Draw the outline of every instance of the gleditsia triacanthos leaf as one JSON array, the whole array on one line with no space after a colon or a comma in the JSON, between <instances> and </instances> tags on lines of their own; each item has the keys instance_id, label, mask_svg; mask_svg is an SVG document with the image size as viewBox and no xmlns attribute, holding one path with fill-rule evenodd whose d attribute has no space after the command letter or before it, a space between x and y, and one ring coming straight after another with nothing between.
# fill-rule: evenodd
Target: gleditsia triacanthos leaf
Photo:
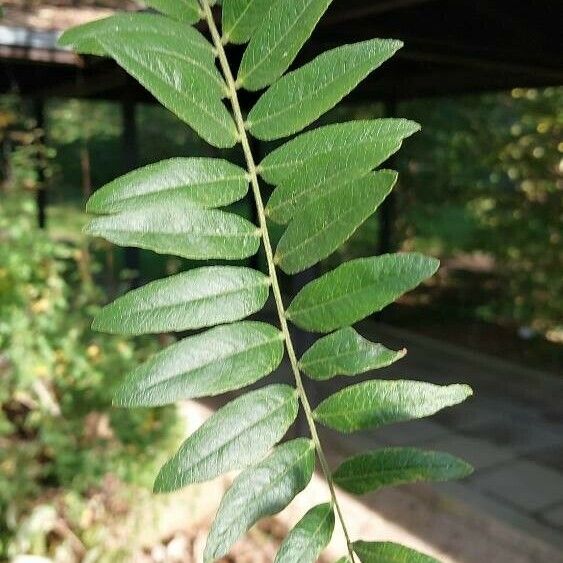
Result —
<instances>
[{"instance_id":1,"label":"gleditsia triacanthos leaf","mask_svg":"<svg viewBox=\"0 0 563 563\"><path fill-rule=\"evenodd\" d=\"M364 177L329 190L325 194L309 204L294 216L278 244L274 260L285 273L294 274L309 268L334 252L372 215L391 191L397 180L397 173L385 170Z\"/></svg>"},{"instance_id":2,"label":"gleditsia triacanthos leaf","mask_svg":"<svg viewBox=\"0 0 563 563\"><path fill-rule=\"evenodd\" d=\"M415 253L399 253L358 259L347 262L305 286L294 299L287 311L286 315L294 324L306 330L318 332L327 332L350 325L385 307L435 273L439 264L438 260Z\"/></svg>"},{"instance_id":3,"label":"gleditsia triacanthos leaf","mask_svg":"<svg viewBox=\"0 0 563 563\"><path fill-rule=\"evenodd\" d=\"M225 160L209 158L173 158L140 168L121 177L107 184L95 192L87 203L87 212L97 214L108 214L136 208L138 204L167 201L178 194L206 208L211 208L227 206L243 198L248 190L249 181L245 170Z\"/></svg>"},{"instance_id":4,"label":"gleditsia triacanthos leaf","mask_svg":"<svg viewBox=\"0 0 563 563\"><path fill-rule=\"evenodd\" d=\"M296 418L298 407L297 390L287 385L271 385L248 393L235 399L220 409L186 440L179 450L163 467L158 475L154 485L155 492L170 492L191 484L207 481L229 471L245 468L261 459L285 434Z\"/></svg>"},{"instance_id":5,"label":"gleditsia triacanthos leaf","mask_svg":"<svg viewBox=\"0 0 563 563\"><path fill-rule=\"evenodd\" d=\"M443 409L460 403L473 394L470 386L457 384L441 386L423 382L400 380L395 381L379 380L372 380L347 387L325 399L314 411L314 418L325 426L346 433L375 428L385 425L430 416Z\"/></svg>"},{"instance_id":6,"label":"gleditsia triacanthos leaf","mask_svg":"<svg viewBox=\"0 0 563 563\"><path fill-rule=\"evenodd\" d=\"M424 481L444 481L463 478L471 474L473 470L471 466L462 460L447 453L432 451L425 451L414 448L384 448L378 450L357 455L344 461L333 474L334 482L340 487L349 492L360 495L377 490L384 487Z\"/></svg>"},{"instance_id":7,"label":"gleditsia triacanthos leaf","mask_svg":"<svg viewBox=\"0 0 563 563\"><path fill-rule=\"evenodd\" d=\"M368 121L358 121L326 126L303 134L274 151L261 162L259 169L260 173L265 180L278 186L268 201L266 211L269 218L278 223L287 223L295 213L337 187L363 176L380 164L400 148L402 140L411 135L419 129L418 124L407 120L397 119L383 119Z\"/></svg>"},{"instance_id":8,"label":"gleditsia triacanthos leaf","mask_svg":"<svg viewBox=\"0 0 563 563\"><path fill-rule=\"evenodd\" d=\"M320 339L311 346L304 354L299 363L303 372L311 378L317 380L326 380L338 375L353 376L364 372L389 366L406 355L406 350L393 351L380 344L373 343L364 338L351 327L346 327Z\"/></svg>"},{"instance_id":9,"label":"gleditsia triacanthos leaf","mask_svg":"<svg viewBox=\"0 0 563 563\"><path fill-rule=\"evenodd\" d=\"M334 511L330 502L314 507L308 511L289 533L281 545L274 563L315 563L322 552L330 541L334 530L335 520Z\"/></svg>"},{"instance_id":10,"label":"gleditsia triacanthos leaf","mask_svg":"<svg viewBox=\"0 0 563 563\"><path fill-rule=\"evenodd\" d=\"M360 559L361 563L439 563L439 561L431 557L401 545L389 542L375 542L357 541L352 544L354 551Z\"/></svg>"},{"instance_id":11,"label":"gleditsia triacanthos leaf","mask_svg":"<svg viewBox=\"0 0 563 563\"><path fill-rule=\"evenodd\" d=\"M247 90L254 91L258 90L269 85L279 78L289 67L310 35L332 0L277 0L274 9L268 10L265 15L264 20L256 30L245 52L238 72L237 83Z\"/></svg>"},{"instance_id":12,"label":"gleditsia triacanthos leaf","mask_svg":"<svg viewBox=\"0 0 563 563\"><path fill-rule=\"evenodd\" d=\"M300 131L331 109L347 95L370 73L393 55L403 44L399 41L384 39L376 39L338 47L322 54L306 65L286 75L275 83L265 92L252 109L247 120L247 126L254 137L263 140L273 140L285 137Z\"/></svg>"},{"instance_id":13,"label":"gleditsia triacanthos leaf","mask_svg":"<svg viewBox=\"0 0 563 563\"><path fill-rule=\"evenodd\" d=\"M272 0L223 0L222 23L223 40L225 43L242 44L248 42L257 28L261 25L267 12L270 8L272 4Z\"/></svg>"},{"instance_id":14,"label":"gleditsia triacanthos leaf","mask_svg":"<svg viewBox=\"0 0 563 563\"><path fill-rule=\"evenodd\" d=\"M131 372L114 396L114 404L122 407L159 406L171 404L177 401L217 395L245 387L268 375L279 366L284 353L283 334L277 329L265 323L245 321L217 327L197 335L189 337L168 347Z\"/></svg>"},{"instance_id":15,"label":"gleditsia triacanthos leaf","mask_svg":"<svg viewBox=\"0 0 563 563\"><path fill-rule=\"evenodd\" d=\"M106 306L96 316L91 328L101 332L129 335L195 330L218 324L238 321L262 309L269 295L270 279L260 272L249 268L232 266L212 266L194 269L163 279L152 282L140 288L133 290Z\"/></svg>"},{"instance_id":16,"label":"gleditsia triacanthos leaf","mask_svg":"<svg viewBox=\"0 0 563 563\"><path fill-rule=\"evenodd\" d=\"M141 19L109 18L107 24L84 28L82 35L78 27L62 37L62 44L82 45L83 50L110 56L159 100L164 106L189 125L206 141L219 148L230 148L238 142L238 133L234 120L221 99L227 95L226 84L215 66L212 48L200 34L183 24L177 23L184 32L185 37L175 32L159 32L163 21L172 28L173 20L159 16L140 15ZM159 22L150 29L150 23ZM94 35L93 30L99 31Z\"/></svg>"},{"instance_id":17,"label":"gleditsia triacanthos leaf","mask_svg":"<svg viewBox=\"0 0 563 563\"><path fill-rule=\"evenodd\" d=\"M176 198L168 203L153 203L146 205L138 205L136 209L127 210L116 214L94 218L84 230L88 234L101 237L120 246L133 246L164 254L169 254L190 259L242 259L254 255L259 248L261 237L259 229L247 220L237 215L214 209L205 209L190 201Z\"/></svg>"},{"instance_id":18,"label":"gleditsia triacanthos leaf","mask_svg":"<svg viewBox=\"0 0 563 563\"><path fill-rule=\"evenodd\" d=\"M268 457L256 465L244 471L236 478L231 487L225 494L222 500L210 532L204 552L204 562L209 563L217 560L226 555L234 543L253 525L263 517L276 514L287 506L308 484L312 476L315 465L314 445L311 440L300 438L278 446Z\"/></svg>"},{"instance_id":19,"label":"gleditsia triacanthos leaf","mask_svg":"<svg viewBox=\"0 0 563 563\"><path fill-rule=\"evenodd\" d=\"M146 6L154 9L177 20L190 24L193 24L199 21L202 17L198 0L143 0Z\"/></svg>"}]
</instances>

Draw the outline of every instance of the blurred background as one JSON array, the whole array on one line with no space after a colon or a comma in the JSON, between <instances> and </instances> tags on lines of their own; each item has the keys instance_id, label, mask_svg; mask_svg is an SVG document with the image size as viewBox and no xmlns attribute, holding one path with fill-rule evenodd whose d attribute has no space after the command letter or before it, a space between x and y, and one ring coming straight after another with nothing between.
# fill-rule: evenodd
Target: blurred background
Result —
<instances>
[{"instance_id":1,"label":"blurred background","mask_svg":"<svg viewBox=\"0 0 563 563\"><path fill-rule=\"evenodd\" d=\"M371 3L336 0L297 64L330 46L375 36L403 38L407 47L323 122L395 116L417 120L423 127L386 166L400 171L399 185L377 214L361 227L343 249L297 281L283 279L287 298L310 276L334 267L341 259L402 250L425 252L443 260L439 275L360 328L363 334L386 344L410 349L405 362L377 376L418 378L438 382L462 381L473 384L477 397L467 405L439 417L347 440L328 434L334 460L369 444L424 445L462 455L476 466L476 473L464 483L399 489L357 502L358 522L373 535L391 536L449 561L560 561L563 547L563 257L563 49L559 27L563 14L560 2L392 0ZM80 57L56 47L57 35L67 27L111 14L116 9L139 9L134 1L4 1L0 30L0 560L92 561L196 561L224 482L166 497L153 497L149 490L156 471L187 433L216 403L163 409L121 410L111 408L112 390L135 364L172 340L170 336L129 340L90 332L89 324L96 310L131 287L192 267L188 261L110 245L81 235L86 198L105 183L138 166L179 155L219 156L108 60ZM264 524L239 545L232 561L272 561L279 538L295 517L292 513ZM233 206L238 214L254 218L250 200ZM310 389L318 398L334 389ZM264 155L271 147L257 144L255 151ZM257 256L252 265L264 268L263 257ZM227 158L240 162L241 156L234 150Z\"/></svg>"}]
</instances>

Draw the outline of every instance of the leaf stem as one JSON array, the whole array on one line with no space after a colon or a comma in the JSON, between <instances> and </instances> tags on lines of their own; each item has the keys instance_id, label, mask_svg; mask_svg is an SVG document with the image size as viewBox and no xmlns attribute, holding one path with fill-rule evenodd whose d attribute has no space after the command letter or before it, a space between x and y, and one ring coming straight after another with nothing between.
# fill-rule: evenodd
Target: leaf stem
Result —
<instances>
[{"instance_id":1,"label":"leaf stem","mask_svg":"<svg viewBox=\"0 0 563 563\"><path fill-rule=\"evenodd\" d=\"M259 184L257 166L255 162L241 109L237 91L236 83L229 64L221 37L218 31L208 0L200 0L204 13L227 85L235 120L247 165L259 221L276 307L299 397L303 407L311 436L314 443L322 470L328 485L332 501L338 515L346 540L349 556L352 563L356 561L347 527L344 520L343 514L338 502L331 472L319 438L311 407L303 383L294 347L288 325L274 259L274 254L268 230L264 205Z\"/></svg>"}]
</instances>

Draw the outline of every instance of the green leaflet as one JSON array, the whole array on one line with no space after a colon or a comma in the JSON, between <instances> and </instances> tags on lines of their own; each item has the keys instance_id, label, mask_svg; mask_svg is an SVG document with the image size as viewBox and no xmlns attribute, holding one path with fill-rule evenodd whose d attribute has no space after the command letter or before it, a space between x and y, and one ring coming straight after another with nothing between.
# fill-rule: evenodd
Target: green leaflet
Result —
<instances>
[{"instance_id":1,"label":"green leaflet","mask_svg":"<svg viewBox=\"0 0 563 563\"><path fill-rule=\"evenodd\" d=\"M332 189L307 206L293 218L278 244L275 257L276 262L285 273L292 274L305 270L331 254L350 238L360 225L373 214L390 192L396 182L397 174L391 171L381 171Z\"/></svg>"},{"instance_id":2,"label":"green leaflet","mask_svg":"<svg viewBox=\"0 0 563 563\"><path fill-rule=\"evenodd\" d=\"M128 209L134 208L139 204L148 204L154 202L163 202L179 194L204 207L209 208L226 206L243 198L247 194L249 184L246 171L224 160L208 158L174 158L143 167L127 174L113 181L96 191L89 200L87 206L87 212L99 214L113 213Z\"/></svg>"},{"instance_id":3,"label":"green leaflet","mask_svg":"<svg viewBox=\"0 0 563 563\"><path fill-rule=\"evenodd\" d=\"M365 77L393 55L403 45L399 40L375 39L369 41L338 47L320 55L311 62L281 78L264 93L250 112L247 122L250 132L256 137L263 140L272 140L281 138L300 131L336 105L341 99L352 91Z\"/></svg>"},{"instance_id":4,"label":"green leaflet","mask_svg":"<svg viewBox=\"0 0 563 563\"><path fill-rule=\"evenodd\" d=\"M238 74L237 82L247 90L256 91L272 83L284 73L294 60L301 48L308 39L317 23L330 4L332 0L276 0L275 9L268 10L264 16L264 20L258 28L244 53Z\"/></svg>"},{"instance_id":5,"label":"green leaflet","mask_svg":"<svg viewBox=\"0 0 563 563\"><path fill-rule=\"evenodd\" d=\"M375 428L388 424L430 416L442 409L462 402L473 393L467 385L456 385L440 386L423 382L399 380L397 381L373 380L350 386L330 396L319 405L313 413L316 420L328 427L346 433Z\"/></svg>"},{"instance_id":6,"label":"green leaflet","mask_svg":"<svg viewBox=\"0 0 563 563\"><path fill-rule=\"evenodd\" d=\"M226 555L234 543L254 524L261 518L276 514L288 505L298 493L304 489L311 479L315 464L314 446L311 440L301 438L283 444L274 449L273 453L257 465L248 469L239 475L223 498L208 538L204 553L204 562L215 561Z\"/></svg>"},{"instance_id":7,"label":"green leaflet","mask_svg":"<svg viewBox=\"0 0 563 563\"><path fill-rule=\"evenodd\" d=\"M257 28L261 25L268 10L272 4L271 0L224 0L222 16L223 37L224 43L229 43L240 44L248 42Z\"/></svg>"},{"instance_id":8,"label":"green leaflet","mask_svg":"<svg viewBox=\"0 0 563 563\"><path fill-rule=\"evenodd\" d=\"M335 522L335 518L333 509L330 503L320 505L316 506L309 510L289 533L279 549L274 563L315 563L322 551L329 543L333 533Z\"/></svg>"},{"instance_id":9,"label":"green leaflet","mask_svg":"<svg viewBox=\"0 0 563 563\"><path fill-rule=\"evenodd\" d=\"M343 462L333 474L334 480L337 485L349 492L361 495L387 486L398 485L422 481L443 481L462 478L472 473L471 465L447 453L421 450L414 448L385 448L355 456Z\"/></svg>"},{"instance_id":10,"label":"green leaflet","mask_svg":"<svg viewBox=\"0 0 563 563\"><path fill-rule=\"evenodd\" d=\"M245 219L236 215L213 209L204 209L189 201L183 201L175 198L173 202L139 206L135 209L93 219L85 229L86 233L104 238L109 241L122 246L134 246L165 254L170 254L191 259L241 259L251 256L257 252L260 244L260 233L257 227Z\"/></svg>"},{"instance_id":11,"label":"green leaflet","mask_svg":"<svg viewBox=\"0 0 563 563\"><path fill-rule=\"evenodd\" d=\"M389 366L406 355L406 350L396 351L390 350L380 344L375 344L365 339L352 328L347 327L320 339L303 355L299 363L302 370L311 378L317 380L326 380L338 375L353 376L364 372Z\"/></svg>"},{"instance_id":12,"label":"green leaflet","mask_svg":"<svg viewBox=\"0 0 563 563\"><path fill-rule=\"evenodd\" d=\"M59 40L60 46L69 46L79 53L103 56L108 54L104 48L97 40L106 33L114 36L122 32L134 32L148 37L157 38L168 37L179 41L183 39L185 46L193 54L194 58L200 60L208 65L213 65L214 57L213 48L203 35L192 27L161 16L141 13L119 13L109 17L91 22L69 29L62 34Z\"/></svg>"},{"instance_id":13,"label":"green leaflet","mask_svg":"<svg viewBox=\"0 0 563 563\"><path fill-rule=\"evenodd\" d=\"M143 0L146 5L155 9L171 17L189 24L193 24L199 21L201 18L200 10L198 0Z\"/></svg>"},{"instance_id":14,"label":"green leaflet","mask_svg":"<svg viewBox=\"0 0 563 563\"><path fill-rule=\"evenodd\" d=\"M350 559L346 556L345 556L341 558L335 563L350 563Z\"/></svg>"},{"instance_id":15,"label":"green leaflet","mask_svg":"<svg viewBox=\"0 0 563 563\"><path fill-rule=\"evenodd\" d=\"M270 281L264 274L249 268L229 266L213 266L195 269L147 284L143 287L129 292L101 310L95 318L92 328L101 332L134 335L199 329L217 324L236 321L246 317L262 309L268 297Z\"/></svg>"},{"instance_id":16,"label":"green leaflet","mask_svg":"<svg viewBox=\"0 0 563 563\"><path fill-rule=\"evenodd\" d=\"M294 324L306 330L320 332L328 332L352 324L385 307L432 275L438 269L439 261L416 253L392 254L369 258L358 259L347 262L304 287L295 298L288 309L286 315Z\"/></svg>"},{"instance_id":17,"label":"green leaflet","mask_svg":"<svg viewBox=\"0 0 563 563\"><path fill-rule=\"evenodd\" d=\"M167 108L188 124L201 136L212 145L223 148L233 147L239 139L235 124L222 99L226 94L226 86L214 63L214 56L211 46L197 31L190 27L159 16L135 14L131 16L116 16L75 29L62 37L61 44L74 46L82 51L110 56L157 98Z\"/></svg>"},{"instance_id":18,"label":"green leaflet","mask_svg":"<svg viewBox=\"0 0 563 563\"><path fill-rule=\"evenodd\" d=\"M198 335L192 336L170 346L130 373L115 395L114 404L124 407L159 406L173 403L177 401L216 395L248 386L274 371L280 363L284 353L283 336L279 330L267 324L258 322L241 322L234 324L216 327Z\"/></svg>"},{"instance_id":19,"label":"green leaflet","mask_svg":"<svg viewBox=\"0 0 563 563\"><path fill-rule=\"evenodd\" d=\"M389 542L375 542L355 541L353 545L354 552L359 556L361 563L439 563L436 559L401 545Z\"/></svg>"},{"instance_id":20,"label":"green leaflet","mask_svg":"<svg viewBox=\"0 0 563 563\"><path fill-rule=\"evenodd\" d=\"M357 121L323 127L303 134L272 152L260 164L259 171L262 177L267 181L278 186L268 202L266 210L269 218L278 223L287 223L297 211L321 197L335 187L349 182L366 174L398 150L403 139L411 135L420 128L417 124L408 120L396 119L380 119L367 121Z\"/></svg>"},{"instance_id":21,"label":"green leaflet","mask_svg":"<svg viewBox=\"0 0 563 563\"><path fill-rule=\"evenodd\" d=\"M296 418L298 408L297 391L286 385L271 385L248 393L234 400L219 410L186 440L174 457L165 464L157 477L154 487L155 492L170 492L191 484L207 481L229 471L246 467L262 458L267 451L281 439Z\"/></svg>"}]
</instances>

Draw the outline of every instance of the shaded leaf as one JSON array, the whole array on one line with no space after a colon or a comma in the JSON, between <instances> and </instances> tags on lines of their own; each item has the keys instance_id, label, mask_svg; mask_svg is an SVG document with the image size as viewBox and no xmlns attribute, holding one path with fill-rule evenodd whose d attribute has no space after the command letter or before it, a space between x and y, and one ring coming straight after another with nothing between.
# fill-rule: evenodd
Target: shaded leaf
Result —
<instances>
[{"instance_id":1,"label":"shaded leaf","mask_svg":"<svg viewBox=\"0 0 563 563\"><path fill-rule=\"evenodd\" d=\"M281 76L292 63L303 45L310 36L317 23L330 4L332 0L276 0L275 9L267 11L261 26L257 29L244 53L238 74L237 83L248 90L255 91L269 85Z\"/></svg>"},{"instance_id":2,"label":"shaded leaf","mask_svg":"<svg viewBox=\"0 0 563 563\"><path fill-rule=\"evenodd\" d=\"M315 464L314 446L311 440L301 438L283 444L275 448L272 454L255 466L248 469L239 475L224 496L209 535L204 553L204 561L208 562L215 561L226 555L235 542L254 524L263 517L276 514L287 506L299 492L303 490L311 479Z\"/></svg>"},{"instance_id":3,"label":"shaded leaf","mask_svg":"<svg viewBox=\"0 0 563 563\"><path fill-rule=\"evenodd\" d=\"M361 563L439 563L436 559L401 545L389 542L372 542L358 541L353 543L354 552L359 556Z\"/></svg>"},{"instance_id":4,"label":"shaded leaf","mask_svg":"<svg viewBox=\"0 0 563 563\"><path fill-rule=\"evenodd\" d=\"M335 522L335 518L333 509L331 503L328 503L312 507L289 533L281 545L276 557L275 563L315 563L320 554L330 541L333 533Z\"/></svg>"},{"instance_id":5,"label":"shaded leaf","mask_svg":"<svg viewBox=\"0 0 563 563\"><path fill-rule=\"evenodd\" d=\"M112 215L99 217L92 220L85 229L86 233L104 238L109 241L122 246L134 246L165 254L170 254L192 259L241 259L251 256L257 252L260 244L260 232L257 227L245 219L236 215L213 209L204 209L194 203L177 199L169 203L153 203L149 205L139 205L135 210L128 210Z\"/></svg>"},{"instance_id":6,"label":"shaded leaf","mask_svg":"<svg viewBox=\"0 0 563 563\"><path fill-rule=\"evenodd\" d=\"M129 292L101 310L94 320L93 329L103 332L131 335L191 330L239 320L263 308L268 297L270 281L264 274L249 268L229 266L212 266L192 270L150 283L143 287Z\"/></svg>"},{"instance_id":7,"label":"shaded leaf","mask_svg":"<svg viewBox=\"0 0 563 563\"><path fill-rule=\"evenodd\" d=\"M100 23L87 24L64 35L60 43L66 45L70 44L82 51L110 56L159 100L167 108L188 124L201 136L212 145L223 148L233 147L238 141L238 133L234 122L222 99L228 92L224 81L214 64L214 55L211 45L193 28L159 16L134 14L127 16L114 16Z\"/></svg>"},{"instance_id":8,"label":"shaded leaf","mask_svg":"<svg viewBox=\"0 0 563 563\"><path fill-rule=\"evenodd\" d=\"M466 477L472 472L472 467L462 460L446 453L431 451L425 451L414 448L386 448L358 455L344 461L333 474L334 480L337 485L349 492L360 495L388 486L392 486L423 481L444 481Z\"/></svg>"},{"instance_id":9,"label":"shaded leaf","mask_svg":"<svg viewBox=\"0 0 563 563\"><path fill-rule=\"evenodd\" d=\"M275 257L276 262L285 273L292 274L305 270L336 251L357 229L364 221L372 215L391 191L397 179L397 173L390 171L381 171L329 190L297 214L289 225L278 244Z\"/></svg>"},{"instance_id":10,"label":"shaded leaf","mask_svg":"<svg viewBox=\"0 0 563 563\"><path fill-rule=\"evenodd\" d=\"M171 17L189 24L195 23L201 19L200 9L198 0L143 0L146 5L155 9Z\"/></svg>"},{"instance_id":11,"label":"shaded leaf","mask_svg":"<svg viewBox=\"0 0 563 563\"><path fill-rule=\"evenodd\" d=\"M432 275L438 269L439 261L416 253L401 253L353 260L343 264L337 268L305 286L294 299L287 311L287 317L299 327L309 331L328 332L352 324L385 307Z\"/></svg>"},{"instance_id":12,"label":"shaded leaf","mask_svg":"<svg viewBox=\"0 0 563 563\"><path fill-rule=\"evenodd\" d=\"M471 388L466 385L455 385L441 386L423 382L400 380L395 381L373 380L350 386L332 395L322 402L314 411L314 418L324 425L341 432L350 433L355 431L375 428L388 424L430 416L444 408L461 403L472 394Z\"/></svg>"},{"instance_id":13,"label":"shaded leaf","mask_svg":"<svg viewBox=\"0 0 563 563\"><path fill-rule=\"evenodd\" d=\"M415 122L399 119L379 119L366 121L356 121L322 127L303 134L270 153L259 166L260 175L268 182L278 186L268 202L266 210L269 218L280 223L287 223L296 212L338 186L363 176L380 164L400 148L402 140L421 128Z\"/></svg>"},{"instance_id":14,"label":"shaded leaf","mask_svg":"<svg viewBox=\"0 0 563 563\"><path fill-rule=\"evenodd\" d=\"M406 350L396 351L390 350L380 344L373 343L365 339L352 328L347 327L320 339L307 350L300 360L299 364L304 373L316 380L326 380L338 375L353 376L364 372L389 366L406 355Z\"/></svg>"},{"instance_id":15,"label":"shaded leaf","mask_svg":"<svg viewBox=\"0 0 563 563\"><path fill-rule=\"evenodd\" d=\"M248 128L254 137L264 140L278 139L300 131L336 105L342 98L348 94L371 72L394 54L403 44L399 41L384 39L375 39L354 44L337 47L318 56L313 61L281 78L263 94L251 111L248 117Z\"/></svg>"},{"instance_id":16,"label":"shaded leaf","mask_svg":"<svg viewBox=\"0 0 563 563\"><path fill-rule=\"evenodd\" d=\"M170 492L187 485L207 481L229 471L243 468L262 458L283 436L296 418L298 407L297 392L287 385L270 385L237 398L220 409L186 440L174 457L165 464L157 477L154 487L155 492Z\"/></svg>"},{"instance_id":17,"label":"shaded leaf","mask_svg":"<svg viewBox=\"0 0 563 563\"><path fill-rule=\"evenodd\" d=\"M243 198L248 190L248 181L246 171L224 160L208 158L174 158L146 166L129 173L111 182L95 192L87 203L87 212L101 214L118 212L127 209L134 208L139 204L155 202L163 202L178 194L206 208L220 207L228 205Z\"/></svg>"},{"instance_id":18,"label":"shaded leaf","mask_svg":"<svg viewBox=\"0 0 563 563\"><path fill-rule=\"evenodd\" d=\"M223 29L223 39L225 43L243 44L249 41L255 31L262 23L267 12L272 4L271 0L224 0L222 13Z\"/></svg>"},{"instance_id":19,"label":"shaded leaf","mask_svg":"<svg viewBox=\"0 0 563 563\"><path fill-rule=\"evenodd\" d=\"M258 322L241 322L229 325L216 327L204 333L189 337L170 346L130 373L115 395L113 404L126 407L157 406L171 404L176 401L217 395L250 385L274 371L280 363L284 352L283 335L279 330L267 324Z\"/></svg>"}]
</instances>

